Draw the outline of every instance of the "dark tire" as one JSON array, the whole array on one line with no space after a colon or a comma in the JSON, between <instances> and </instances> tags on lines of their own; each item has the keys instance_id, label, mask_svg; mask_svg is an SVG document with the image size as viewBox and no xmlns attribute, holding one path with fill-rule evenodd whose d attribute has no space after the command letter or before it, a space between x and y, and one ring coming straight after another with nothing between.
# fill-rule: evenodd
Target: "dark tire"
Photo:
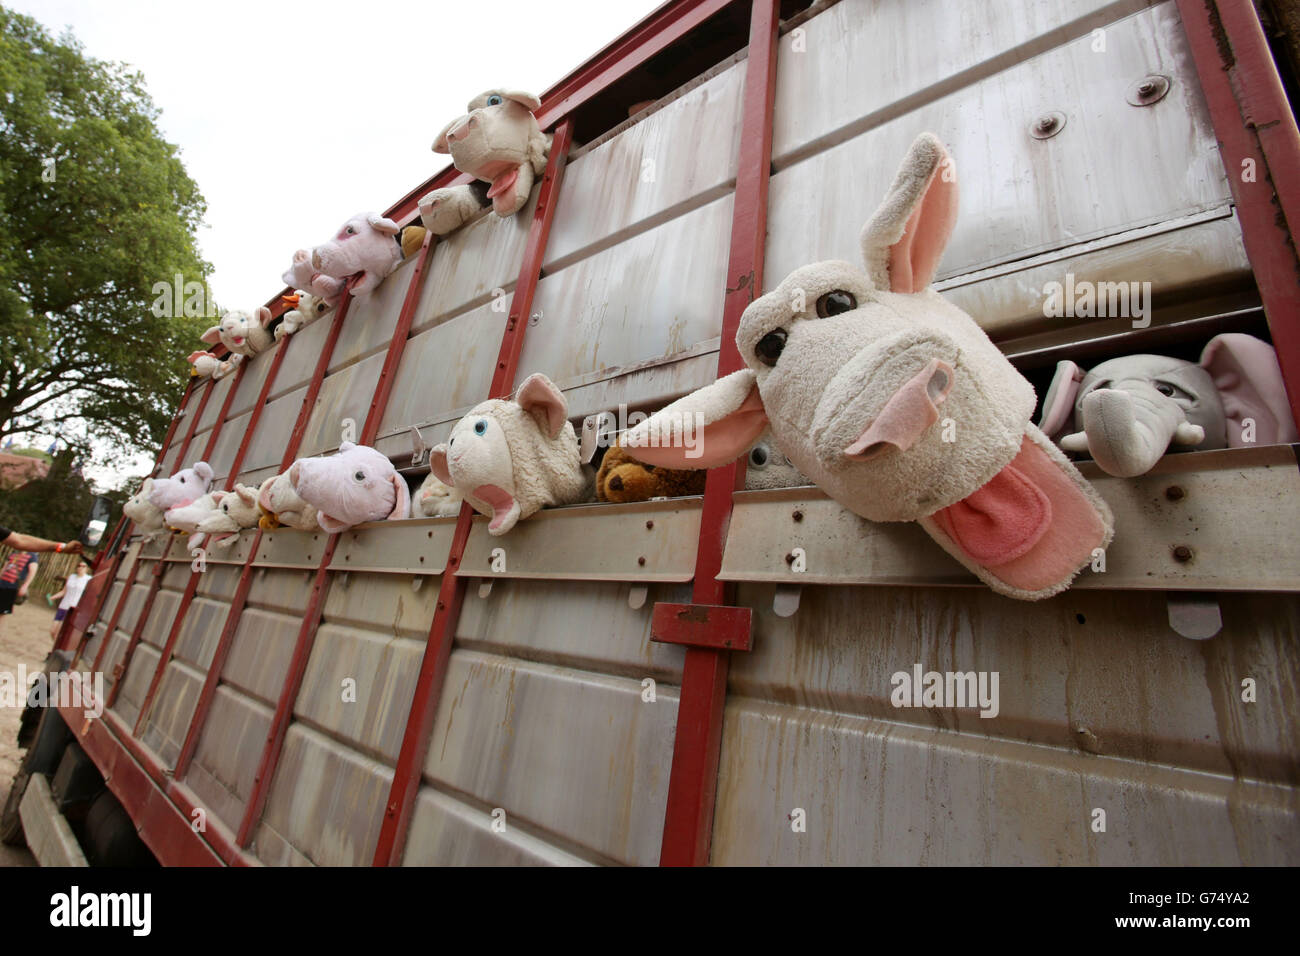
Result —
<instances>
[{"instance_id":1,"label":"dark tire","mask_svg":"<svg viewBox=\"0 0 1300 956\"><path fill-rule=\"evenodd\" d=\"M110 791L105 791L96 798L88 810L85 821L85 850L88 863L92 866L131 867L152 867L157 865L157 861L138 835L135 825L120 803Z\"/></svg>"},{"instance_id":2,"label":"dark tire","mask_svg":"<svg viewBox=\"0 0 1300 956\"><path fill-rule=\"evenodd\" d=\"M66 747L71 739L71 733L55 708L46 708L42 714L32 744L27 751L12 784L3 812L0 816L0 842L13 847L26 844L19 812L19 807L30 777L34 773L52 774L57 768Z\"/></svg>"}]
</instances>

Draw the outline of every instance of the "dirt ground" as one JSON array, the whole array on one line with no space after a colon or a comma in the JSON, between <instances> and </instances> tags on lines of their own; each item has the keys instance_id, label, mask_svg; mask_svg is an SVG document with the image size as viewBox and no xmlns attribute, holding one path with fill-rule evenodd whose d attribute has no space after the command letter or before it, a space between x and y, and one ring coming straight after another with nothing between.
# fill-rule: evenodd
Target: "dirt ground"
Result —
<instances>
[{"instance_id":1,"label":"dirt ground","mask_svg":"<svg viewBox=\"0 0 1300 956\"><path fill-rule=\"evenodd\" d=\"M30 675L40 670L52 645L49 628L53 621L53 609L46 606L43 600L32 600L16 608L0 625L0 671L17 676L19 664L25 664ZM22 710L21 701L14 707L0 706L0 806L5 800L24 753L15 743ZM34 866L34 860L26 848L13 848L0 844L0 867Z\"/></svg>"}]
</instances>

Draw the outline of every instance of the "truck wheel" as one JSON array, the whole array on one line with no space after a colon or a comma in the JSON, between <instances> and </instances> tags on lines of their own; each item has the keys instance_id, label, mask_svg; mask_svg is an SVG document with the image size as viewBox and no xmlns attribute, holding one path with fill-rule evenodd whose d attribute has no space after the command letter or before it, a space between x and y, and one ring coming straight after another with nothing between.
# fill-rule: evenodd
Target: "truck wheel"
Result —
<instances>
[{"instance_id":1,"label":"truck wheel","mask_svg":"<svg viewBox=\"0 0 1300 956\"><path fill-rule=\"evenodd\" d=\"M29 779L33 773L51 774L56 770L71 736L59 713L53 708L46 708L42 714L32 744L27 751L12 784L0 821L0 841L6 845L20 846L26 843L19 814L19 807Z\"/></svg>"},{"instance_id":2,"label":"truck wheel","mask_svg":"<svg viewBox=\"0 0 1300 956\"><path fill-rule=\"evenodd\" d=\"M157 861L138 835L135 825L121 804L111 792L106 790L92 802L85 818L85 850L88 863L92 866L131 867L149 867L157 865Z\"/></svg>"}]
</instances>

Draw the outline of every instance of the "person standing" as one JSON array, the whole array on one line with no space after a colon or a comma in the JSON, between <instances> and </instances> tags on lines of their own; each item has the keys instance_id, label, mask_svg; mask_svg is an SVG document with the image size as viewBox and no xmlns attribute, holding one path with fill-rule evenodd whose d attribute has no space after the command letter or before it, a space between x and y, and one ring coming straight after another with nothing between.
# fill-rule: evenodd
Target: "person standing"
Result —
<instances>
[{"instance_id":1,"label":"person standing","mask_svg":"<svg viewBox=\"0 0 1300 956\"><path fill-rule=\"evenodd\" d=\"M0 571L0 633L2 633L5 617L11 614L14 604L25 599L38 565L38 560L35 552L63 552L82 553L82 544L78 540L62 543L16 532L0 526L0 544L15 548Z\"/></svg>"},{"instance_id":2,"label":"person standing","mask_svg":"<svg viewBox=\"0 0 1300 956\"><path fill-rule=\"evenodd\" d=\"M90 567L84 560L76 565L75 573L67 578L62 589L49 598L59 602L50 631L52 637L57 637L61 624L65 617L75 609L88 583L91 579Z\"/></svg>"}]
</instances>

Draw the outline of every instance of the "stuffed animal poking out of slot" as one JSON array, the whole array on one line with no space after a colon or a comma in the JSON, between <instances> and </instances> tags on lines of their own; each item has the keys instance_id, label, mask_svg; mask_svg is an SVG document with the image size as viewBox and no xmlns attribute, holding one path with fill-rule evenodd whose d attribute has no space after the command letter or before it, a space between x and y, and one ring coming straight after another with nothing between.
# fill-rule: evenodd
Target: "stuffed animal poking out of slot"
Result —
<instances>
[{"instance_id":1,"label":"stuffed animal poking out of slot","mask_svg":"<svg viewBox=\"0 0 1300 956\"><path fill-rule=\"evenodd\" d=\"M407 258L420 248L425 235L425 227L413 225L403 228L392 220L374 213L360 213L347 220L332 239L315 247L311 254L311 265L324 275L346 281L352 296L364 296L370 294Z\"/></svg>"},{"instance_id":2,"label":"stuffed animal poking out of slot","mask_svg":"<svg viewBox=\"0 0 1300 956\"><path fill-rule=\"evenodd\" d=\"M614 444L607 451L598 471L596 481L596 496L598 501L619 502L637 502L659 498L692 496L703 494L707 474L706 470L696 470L661 468L635 460L620 446Z\"/></svg>"},{"instance_id":3,"label":"stuffed animal poking out of slot","mask_svg":"<svg viewBox=\"0 0 1300 956\"><path fill-rule=\"evenodd\" d=\"M206 494L210 489L213 476L212 468L206 462L198 461L190 468L179 471L170 477L154 479L148 494L148 502L163 512L188 505Z\"/></svg>"},{"instance_id":4,"label":"stuffed animal poking out of slot","mask_svg":"<svg viewBox=\"0 0 1300 956\"><path fill-rule=\"evenodd\" d=\"M449 153L458 169L491 184L485 195L498 216L511 216L526 204L536 179L544 174L552 137L542 132L534 115L541 103L535 95L515 90L495 89L484 92L469 102L466 113L447 124L436 139L432 149L437 153ZM454 200L459 207L469 210L469 197L463 193Z\"/></svg>"},{"instance_id":5,"label":"stuffed animal poking out of slot","mask_svg":"<svg viewBox=\"0 0 1300 956\"><path fill-rule=\"evenodd\" d=\"M1031 420L1037 401L1032 387L971 318L929 286L957 217L957 170L940 140L926 133L915 140L879 210L867 221L860 237L865 270L842 261L821 261L796 270L745 309L734 340L747 367L677 401L623 435L622 445L639 460L665 467L716 467L743 455L769 425L778 447L794 466L845 508L874 522L917 521L940 546L998 593L1024 600L1042 599L1063 590L1112 540L1113 522L1108 505Z\"/></svg>"},{"instance_id":6,"label":"stuffed animal poking out of slot","mask_svg":"<svg viewBox=\"0 0 1300 956\"><path fill-rule=\"evenodd\" d=\"M214 547L228 547L236 541L239 532L258 526L261 513L257 500L258 489L237 482L231 492L224 494L218 499L216 508L198 522L196 531L209 535L209 542Z\"/></svg>"},{"instance_id":7,"label":"stuffed animal poking out of slot","mask_svg":"<svg viewBox=\"0 0 1300 956\"><path fill-rule=\"evenodd\" d=\"M413 511L417 510L424 517L454 517L459 514L463 500L461 493L454 487L445 483L431 472L425 479L417 492Z\"/></svg>"},{"instance_id":8,"label":"stuffed animal poking out of slot","mask_svg":"<svg viewBox=\"0 0 1300 956\"><path fill-rule=\"evenodd\" d=\"M331 310L333 306L323 298L304 292L298 292L281 297L290 308L283 315L280 323L274 331L274 337L278 340L299 330Z\"/></svg>"},{"instance_id":9,"label":"stuffed animal poking out of slot","mask_svg":"<svg viewBox=\"0 0 1300 956\"><path fill-rule=\"evenodd\" d=\"M439 480L458 489L475 510L491 519L487 528L491 535L502 535L543 507L590 501L592 490L592 470L580 462L578 441L572 424L567 420L567 406L561 391L544 375L532 374L519 387L513 400L493 399L477 405L454 426L449 441L431 450L431 471Z\"/></svg>"},{"instance_id":10,"label":"stuffed animal poking out of slot","mask_svg":"<svg viewBox=\"0 0 1300 956\"><path fill-rule=\"evenodd\" d=\"M343 441L337 455L298 459L288 471L289 480L298 496L317 509L317 519L324 530L334 533L345 531L356 525L371 521L404 519L410 517L411 507L408 487L387 457L373 448Z\"/></svg>"},{"instance_id":11,"label":"stuffed animal poking out of slot","mask_svg":"<svg viewBox=\"0 0 1300 956\"><path fill-rule=\"evenodd\" d=\"M270 329L273 317L270 309L264 306L252 311L234 310L224 314L218 324L206 330L201 337L202 341L214 345L220 343L233 353L251 357L272 347L275 341L273 333Z\"/></svg>"},{"instance_id":12,"label":"stuffed animal poking out of slot","mask_svg":"<svg viewBox=\"0 0 1300 956\"><path fill-rule=\"evenodd\" d=\"M257 525L264 531L273 531L283 526L294 530L315 531L321 529L316 508L301 498L294 489L288 471L266 479L260 487L257 500L261 516Z\"/></svg>"},{"instance_id":13,"label":"stuffed animal poking out of slot","mask_svg":"<svg viewBox=\"0 0 1300 956\"><path fill-rule=\"evenodd\" d=\"M136 530L146 537L155 537L166 533L164 510L151 503L149 497L155 480L151 477L144 479L139 489L128 500L123 507L124 515L133 522Z\"/></svg>"}]
</instances>

